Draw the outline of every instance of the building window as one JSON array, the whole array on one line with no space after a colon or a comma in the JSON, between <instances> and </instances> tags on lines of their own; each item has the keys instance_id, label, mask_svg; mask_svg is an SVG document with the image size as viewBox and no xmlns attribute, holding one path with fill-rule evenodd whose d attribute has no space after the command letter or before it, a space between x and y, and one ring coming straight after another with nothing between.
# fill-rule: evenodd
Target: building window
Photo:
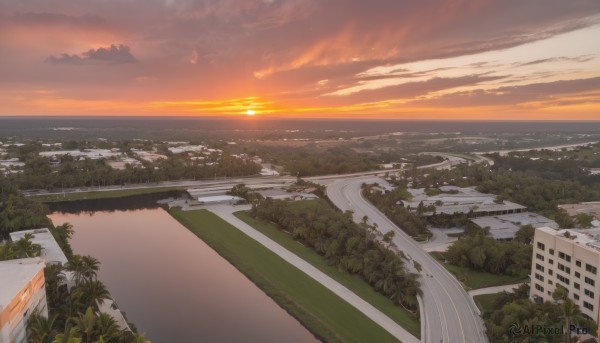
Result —
<instances>
[{"instance_id":1,"label":"building window","mask_svg":"<svg viewBox=\"0 0 600 343\"><path fill-rule=\"evenodd\" d=\"M571 274L571 268L567 267L566 267L562 264L559 263L558 265L558 269L563 271L564 272L568 274Z\"/></svg>"},{"instance_id":2,"label":"building window","mask_svg":"<svg viewBox=\"0 0 600 343\"><path fill-rule=\"evenodd\" d=\"M594 298L594 292L590 291L586 289L585 288L584 292L586 295L592 298Z\"/></svg>"},{"instance_id":3,"label":"building window","mask_svg":"<svg viewBox=\"0 0 600 343\"><path fill-rule=\"evenodd\" d=\"M576 272L574 273L575 277L580 278L580 273L578 272Z\"/></svg>"},{"instance_id":4,"label":"building window","mask_svg":"<svg viewBox=\"0 0 600 343\"><path fill-rule=\"evenodd\" d=\"M579 300L579 295L577 294L573 294L575 300Z\"/></svg>"},{"instance_id":5,"label":"building window","mask_svg":"<svg viewBox=\"0 0 600 343\"><path fill-rule=\"evenodd\" d=\"M574 284L574 288L576 289L580 289L580 284L579 284L575 282Z\"/></svg>"},{"instance_id":6,"label":"building window","mask_svg":"<svg viewBox=\"0 0 600 343\"><path fill-rule=\"evenodd\" d=\"M566 284L567 285L569 285L570 281L569 279L559 274L557 274L557 279L562 282Z\"/></svg>"},{"instance_id":7,"label":"building window","mask_svg":"<svg viewBox=\"0 0 600 343\"><path fill-rule=\"evenodd\" d=\"M586 263L586 271L591 272L589 273L596 274L597 272L597 268Z\"/></svg>"},{"instance_id":8,"label":"building window","mask_svg":"<svg viewBox=\"0 0 600 343\"><path fill-rule=\"evenodd\" d=\"M593 307L594 308L592 304L588 303L585 300L583 303L583 306L587 309L591 311L593 311Z\"/></svg>"},{"instance_id":9,"label":"building window","mask_svg":"<svg viewBox=\"0 0 600 343\"><path fill-rule=\"evenodd\" d=\"M536 258L542 261L544 261L544 256L538 253L537 255L536 253Z\"/></svg>"},{"instance_id":10,"label":"building window","mask_svg":"<svg viewBox=\"0 0 600 343\"><path fill-rule=\"evenodd\" d=\"M549 275L553 275L553 270L551 269L549 269L548 272Z\"/></svg>"},{"instance_id":11,"label":"building window","mask_svg":"<svg viewBox=\"0 0 600 343\"><path fill-rule=\"evenodd\" d=\"M537 244L537 248L543 251L544 249L545 251L545 245L542 243L538 242Z\"/></svg>"},{"instance_id":12,"label":"building window","mask_svg":"<svg viewBox=\"0 0 600 343\"><path fill-rule=\"evenodd\" d=\"M581 267L581 261L580 260L576 260L576 265L577 267Z\"/></svg>"},{"instance_id":13,"label":"building window","mask_svg":"<svg viewBox=\"0 0 600 343\"><path fill-rule=\"evenodd\" d=\"M548 282L549 285L553 285L553 281L549 279Z\"/></svg>"},{"instance_id":14,"label":"building window","mask_svg":"<svg viewBox=\"0 0 600 343\"><path fill-rule=\"evenodd\" d=\"M549 259L549 264L553 264L553 259Z\"/></svg>"},{"instance_id":15,"label":"building window","mask_svg":"<svg viewBox=\"0 0 600 343\"><path fill-rule=\"evenodd\" d=\"M554 255L554 249L549 249L549 253L552 255Z\"/></svg>"},{"instance_id":16,"label":"building window","mask_svg":"<svg viewBox=\"0 0 600 343\"><path fill-rule=\"evenodd\" d=\"M536 291L537 290L541 292L544 292L544 288L541 286L537 284L535 284Z\"/></svg>"},{"instance_id":17,"label":"building window","mask_svg":"<svg viewBox=\"0 0 600 343\"><path fill-rule=\"evenodd\" d=\"M568 262L572 261L571 260L571 256L559 251L559 258L560 258Z\"/></svg>"},{"instance_id":18,"label":"building window","mask_svg":"<svg viewBox=\"0 0 600 343\"><path fill-rule=\"evenodd\" d=\"M544 281L544 277L540 275L537 273L535 273L535 278L543 282Z\"/></svg>"},{"instance_id":19,"label":"building window","mask_svg":"<svg viewBox=\"0 0 600 343\"><path fill-rule=\"evenodd\" d=\"M585 283L586 283L592 286L595 286L595 281L593 279L586 277L585 278Z\"/></svg>"},{"instance_id":20,"label":"building window","mask_svg":"<svg viewBox=\"0 0 600 343\"><path fill-rule=\"evenodd\" d=\"M539 264L536 263L536 269L540 271L544 272L544 267Z\"/></svg>"}]
</instances>

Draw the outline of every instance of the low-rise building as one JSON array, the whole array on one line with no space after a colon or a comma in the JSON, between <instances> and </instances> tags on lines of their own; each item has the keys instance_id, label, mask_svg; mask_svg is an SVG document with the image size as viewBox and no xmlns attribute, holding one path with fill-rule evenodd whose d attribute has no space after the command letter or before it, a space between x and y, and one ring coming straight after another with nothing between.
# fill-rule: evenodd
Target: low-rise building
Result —
<instances>
[{"instance_id":1,"label":"low-rise building","mask_svg":"<svg viewBox=\"0 0 600 343\"><path fill-rule=\"evenodd\" d=\"M40 245L42 249L39 256L46 264L57 264L64 267L68 262L68 260L60 246L58 244L51 232L46 228L39 229L19 231L10 233L10 237L13 242L17 241L24 237L27 234L32 234L31 242ZM72 272L64 270L68 288L72 286Z\"/></svg>"},{"instance_id":2,"label":"low-rise building","mask_svg":"<svg viewBox=\"0 0 600 343\"><path fill-rule=\"evenodd\" d=\"M27 342L27 336L26 332L27 322L32 313L37 312L44 316L48 315L46 296L44 272L45 262L39 258L29 258L16 260L0 261L0 342L5 343L23 343Z\"/></svg>"},{"instance_id":3,"label":"low-rise building","mask_svg":"<svg viewBox=\"0 0 600 343\"><path fill-rule=\"evenodd\" d=\"M553 301L552 295L557 286L562 286L568 291L568 295L579 307L581 312L594 320L598 322L598 318L600 302L600 278L598 272L600 265L600 229L584 230L557 230L547 227L542 227L535 230L532 261L530 295L533 300L542 301Z\"/></svg>"},{"instance_id":4,"label":"low-rise building","mask_svg":"<svg viewBox=\"0 0 600 343\"><path fill-rule=\"evenodd\" d=\"M244 201L244 199L240 197L228 195L214 195L216 196L212 196L198 197L197 199L200 204L208 204L227 203L234 204L240 201Z\"/></svg>"}]
</instances>

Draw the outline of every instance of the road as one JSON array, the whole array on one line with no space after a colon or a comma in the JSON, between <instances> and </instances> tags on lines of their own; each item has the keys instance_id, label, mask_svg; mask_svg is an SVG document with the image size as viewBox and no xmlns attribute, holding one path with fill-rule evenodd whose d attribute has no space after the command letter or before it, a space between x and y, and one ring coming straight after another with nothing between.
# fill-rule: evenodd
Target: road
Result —
<instances>
[{"instance_id":1,"label":"road","mask_svg":"<svg viewBox=\"0 0 600 343\"><path fill-rule=\"evenodd\" d=\"M512 292L520 286L523 284L521 283L517 284L516 284L497 286L482 288L478 289L469 291L468 293L471 297L479 295L488 294L492 294L499 293L504 291L508 292Z\"/></svg>"},{"instance_id":2,"label":"road","mask_svg":"<svg viewBox=\"0 0 600 343\"><path fill-rule=\"evenodd\" d=\"M213 190L221 189L228 190L232 187L237 184L243 183L247 185L265 185L266 187L281 186L295 182L298 178L287 176L268 176L258 177L252 176L250 177L220 178L211 179L166 181L148 183L120 185L115 185L92 187L87 187L67 188L52 192L38 192L35 190L26 190L22 193L28 196L35 195L59 195L71 193L96 192L101 192L123 190L129 190L159 188L171 187L192 188L196 187L209 188ZM311 181L319 181L336 180L342 178L350 178L363 176L383 174L387 172L391 173L400 171L403 169L389 169L387 170L369 171L356 173L333 175L328 175L309 177L304 178L304 180Z\"/></svg>"},{"instance_id":3,"label":"road","mask_svg":"<svg viewBox=\"0 0 600 343\"><path fill-rule=\"evenodd\" d=\"M235 212L250 208L241 206L235 207L228 205L222 204L206 206L205 208L214 213L285 260L327 288L371 319L403 343L416 343L420 341L383 313L345 287L310 264L261 233L233 215L233 212Z\"/></svg>"},{"instance_id":4,"label":"road","mask_svg":"<svg viewBox=\"0 0 600 343\"><path fill-rule=\"evenodd\" d=\"M330 184L327 189L327 195L334 204L343 211L349 210L354 212L354 218L358 223L366 215L371 223L377 223L379 230L384 233L391 230L395 232L394 243L406 254L409 259L416 261L422 266L421 281L421 286L423 293L424 318L421 318L423 331L421 337L423 342L439 343L464 342L487 342L484 325L479 315L479 311L471 298L452 275L417 244L411 237L406 234L366 200L362 197L360 187L363 182L369 183L377 182L377 178L369 177L356 178L339 180Z\"/></svg>"}]
</instances>

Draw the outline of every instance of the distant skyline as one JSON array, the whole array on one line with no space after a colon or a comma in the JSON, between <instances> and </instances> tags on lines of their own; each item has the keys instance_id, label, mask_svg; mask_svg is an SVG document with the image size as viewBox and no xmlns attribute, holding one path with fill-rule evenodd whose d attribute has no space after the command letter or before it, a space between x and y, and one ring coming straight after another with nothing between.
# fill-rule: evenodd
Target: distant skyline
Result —
<instances>
[{"instance_id":1,"label":"distant skyline","mask_svg":"<svg viewBox=\"0 0 600 343\"><path fill-rule=\"evenodd\" d=\"M373 0L226 0L184 1L174 0L86 1L0 0L0 115L230 116L419 119L544 120L600 120L600 2L596 0L532 0L528 1L454 0L443 1Z\"/></svg>"}]
</instances>

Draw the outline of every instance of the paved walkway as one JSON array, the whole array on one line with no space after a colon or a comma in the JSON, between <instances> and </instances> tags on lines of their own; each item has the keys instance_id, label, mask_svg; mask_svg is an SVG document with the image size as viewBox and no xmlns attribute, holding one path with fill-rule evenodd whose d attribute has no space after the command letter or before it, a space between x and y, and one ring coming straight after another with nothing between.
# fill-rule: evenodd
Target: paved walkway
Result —
<instances>
[{"instance_id":1,"label":"paved walkway","mask_svg":"<svg viewBox=\"0 0 600 343\"><path fill-rule=\"evenodd\" d=\"M383 313L345 287L310 264L261 233L233 215L233 212L244 210L243 206L233 207L229 205L208 205L204 207L217 215L285 260L289 263L296 267L343 299L353 306L402 342L407 343L414 343L419 342L419 340Z\"/></svg>"},{"instance_id":2,"label":"paved walkway","mask_svg":"<svg viewBox=\"0 0 600 343\"><path fill-rule=\"evenodd\" d=\"M472 297L477 295L488 294L493 294L503 292L503 291L512 292L522 284L523 283L517 283L519 284L514 284L508 285L498 286L483 288L469 291L468 294Z\"/></svg>"}]
</instances>

